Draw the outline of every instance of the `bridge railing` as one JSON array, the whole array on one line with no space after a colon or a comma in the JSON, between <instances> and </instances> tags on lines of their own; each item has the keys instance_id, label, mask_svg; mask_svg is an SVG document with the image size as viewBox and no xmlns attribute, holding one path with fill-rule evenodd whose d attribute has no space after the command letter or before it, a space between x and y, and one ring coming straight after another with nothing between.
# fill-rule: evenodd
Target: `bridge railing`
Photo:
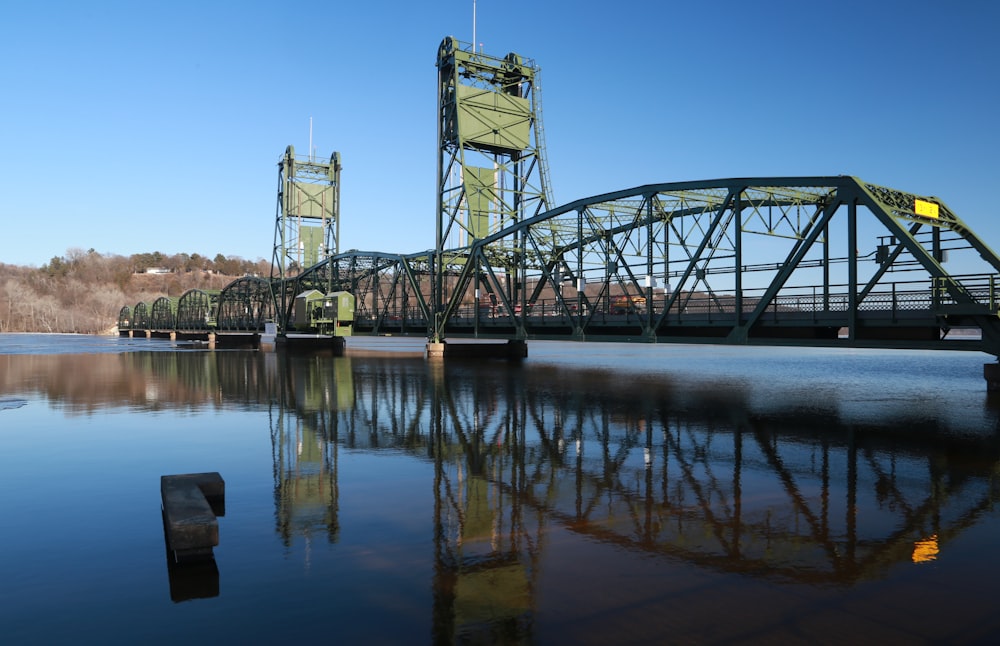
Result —
<instances>
[{"instance_id":1,"label":"bridge railing","mask_svg":"<svg viewBox=\"0 0 1000 646\"><path fill-rule=\"evenodd\" d=\"M952 290L956 285L978 304L986 308L991 312L997 312L1000 308L998 301L998 287L1000 287L1000 276L994 275L972 275L968 276L946 276L933 280L932 294L935 307L955 306L959 302L954 298Z\"/></svg>"},{"instance_id":2,"label":"bridge railing","mask_svg":"<svg viewBox=\"0 0 1000 646\"><path fill-rule=\"evenodd\" d=\"M936 313L940 307L955 304L955 299L936 281L921 280L893 282L857 298L856 311L872 314L883 313L889 316L907 313ZM624 306L616 303L616 297L604 297L579 310L577 304L568 304L568 311L557 298L539 299L529 304L524 315L525 319L541 323L555 323L588 316L591 324L635 320L646 315L648 306L656 317L663 313L670 294L658 293L648 305L638 304ZM788 287L769 302L764 317L773 320L802 314L845 313L852 307L848 285L832 285L825 293L821 286ZM668 313L667 322L692 317L710 320L724 316L730 320L735 313L737 300L734 293L696 293L680 293ZM975 275L946 278L958 282L984 312L997 312L1000 281L996 275ZM501 306L468 304L459 307L451 318L454 325L469 325L476 321L499 325L511 320L512 316ZM752 313L759 306L765 290L743 290L741 312ZM523 316L518 306L513 317Z\"/></svg>"}]
</instances>

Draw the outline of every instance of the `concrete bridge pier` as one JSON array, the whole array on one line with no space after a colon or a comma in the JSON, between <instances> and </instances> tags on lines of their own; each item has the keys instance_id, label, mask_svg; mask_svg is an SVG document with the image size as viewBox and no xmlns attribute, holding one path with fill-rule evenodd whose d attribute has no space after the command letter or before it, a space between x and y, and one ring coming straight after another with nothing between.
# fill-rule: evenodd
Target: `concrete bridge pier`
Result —
<instances>
[{"instance_id":1,"label":"concrete bridge pier","mask_svg":"<svg viewBox=\"0 0 1000 646\"><path fill-rule=\"evenodd\" d=\"M433 361L448 359L500 359L512 361L518 361L527 357L527 343L523 340L509 340L505 342L451 342L441 341L437 342L429 341L426 346L426 359Z\"/></svg>"},{"instance_id":2,"label":"concrete bridge pier","mask_svg":"<svg viewBox=\"0 0 1000 646\"><path fill-rule=\"evenodd\" d=\"M987 392L1000 392L1000 362L995 362L984 364L984 377L987 383Z\"/></svg>"}]
</instances>

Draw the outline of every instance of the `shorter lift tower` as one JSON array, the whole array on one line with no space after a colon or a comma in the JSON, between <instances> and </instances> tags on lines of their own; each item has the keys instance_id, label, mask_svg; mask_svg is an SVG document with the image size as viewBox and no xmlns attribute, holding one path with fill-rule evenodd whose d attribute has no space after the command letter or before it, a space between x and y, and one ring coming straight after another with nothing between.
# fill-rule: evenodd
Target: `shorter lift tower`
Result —
<instances>
[{"instance_id":1,"label":"shorter lift tower","mask_svg":"<svg viewBox=\"0 0 1000 646\"><path fill-rule=\"evenodd\" d=\"M328 162L317 161L311 157L296 157L293 146L288 146L279 164L278 198L271 275L279 333L288 331L288 318L295 295L289 291L294 283L291 278L339 253L340 179L341 166L339 153L334 152ZM327 292L332 291L332 285L327 285Z\"/></svg>"},{"instance_id":2,"label":"shorter lift tower","mask_svg":"<svg viewBox=\"0 0 1000 646\"><path fill-rule=\"evenodd\" d=\"M436 316L429 323L429 335L434 342L441 341L444 325L442 312L447 299L448 278L461 270L468 258L468 250L471 245L495 232L545 211L550 200L540 115L539 69L531 62L512 52L502 59L476 52L473 47L448 36L440 45L438 56L438 206L432 302ZM523 257L522 240L509 238L490 251L490 264L506 273L504 288L509 291L509 302L517 300L520 261Z\"/></svg>"}]
</instances>

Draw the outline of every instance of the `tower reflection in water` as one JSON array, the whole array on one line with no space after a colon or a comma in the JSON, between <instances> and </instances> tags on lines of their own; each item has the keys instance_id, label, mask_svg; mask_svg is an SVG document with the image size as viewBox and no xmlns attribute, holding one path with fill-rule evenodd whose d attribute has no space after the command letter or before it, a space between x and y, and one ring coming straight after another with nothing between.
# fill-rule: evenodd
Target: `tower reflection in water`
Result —
<instances>
[{"instance_id":1,"label":"tower reflection in water","mask_svg":"<svg viewBox=\"0 0 1000 646\"><path fill-rule=\"evenodd\" d=\"M281 357L271 359L265 371L271 392L277 526L285 542L322 532L333 542L338 537L338 451L393 449L433 462L434 632L437 640L526 638L531 636L537 579L549 529L558 528L621 549L786 583L837 586L880 577L894 564L932 560L1000 498L995 433L963 434L929 423L918 429L889 424L862 428L839 422L836 410L791 407L780 412L755 413L738 386L701 392L685 391L662 379L655 382L603 373L523 366L426 363L420 359Z\"/></svg>"},{"instance_id":2,"label":"tower reflection in water","mask_svg":"<svg viewBox=\"0 0 1000 646\"><path fill-rule=\"evenodd\" d=\"M338 446L337 437L339 416L352 409L354 395L350 363L318 357L301 357L296 362L282 361L281 369L277 368L278 356L270 355L265 358L277 369L277 389L272 391L269 409L274 470L277 529L285 545L290 546L297 535L310 542L315 535L324 535L330 543L336 543L339 533L338 505L339 493L337 475Z\"/></svg>"}]
</instances>

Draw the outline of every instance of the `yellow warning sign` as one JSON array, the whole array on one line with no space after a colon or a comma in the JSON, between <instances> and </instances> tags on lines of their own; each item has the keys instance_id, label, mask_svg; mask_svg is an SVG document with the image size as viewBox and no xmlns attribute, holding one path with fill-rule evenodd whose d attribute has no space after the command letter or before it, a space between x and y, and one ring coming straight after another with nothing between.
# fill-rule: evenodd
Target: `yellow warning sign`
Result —
<instances>
[{"instance_id":1,"label":"yellow warning sign","mask_svg":"<svg viewBox=\"0 0 1000 646\"><path fill-rule=\"evenodd\" d=\"M914 210L915 214L921 216L939 219L939 205L935 203L919 199L915 199Z\"/></svg>"}]
</instances>

